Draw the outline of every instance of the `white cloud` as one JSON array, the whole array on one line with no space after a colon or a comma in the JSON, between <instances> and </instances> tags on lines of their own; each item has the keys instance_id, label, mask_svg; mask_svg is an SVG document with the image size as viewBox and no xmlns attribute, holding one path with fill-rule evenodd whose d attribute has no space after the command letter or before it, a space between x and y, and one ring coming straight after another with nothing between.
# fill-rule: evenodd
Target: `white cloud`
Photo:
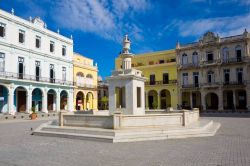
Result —
<instances>
[{"instance_id":1,"label":"white cloud","mask_svg":"<svg viewBox=\"0 0 250 166\"><path fill-rule=\"evenodd\" d=\"M249 25L250 19L250 14L245 14L247 15L243 15L231 17L222 17L212 18L193 20L189 21L177 20L173 21L175 24L169 27L168 25L166 29L167 31L169 28L173 29L173 28L177 29L180 35L180 36L184 37L191 36L196 36L194 37L200 36L206 32L209 31L213 31L220 34L222 36L229 36L233 35L242 34L244 29L246 28L246 29L250 30L250 23Z\"/></svg>"},{"instance_id":2,"label":"white cloud","mask_svg":"<svg viewBox=\"0 0 250 166\"><path fill-rule=\"evenodd\" d=\"M94 33L102 37L107 39L111 39L116 41L120 41L120 39L124 33L134 34L137 39L142 39L141 35L142 31L139 27L135 22L126 23L126 19L134 13L146 10L150 3L146 0L64 0L55 4L55 13L53 18L55 19L58 25L64 28L68 28L73 30L77 30Z\"/></svg>"}]
</instances>

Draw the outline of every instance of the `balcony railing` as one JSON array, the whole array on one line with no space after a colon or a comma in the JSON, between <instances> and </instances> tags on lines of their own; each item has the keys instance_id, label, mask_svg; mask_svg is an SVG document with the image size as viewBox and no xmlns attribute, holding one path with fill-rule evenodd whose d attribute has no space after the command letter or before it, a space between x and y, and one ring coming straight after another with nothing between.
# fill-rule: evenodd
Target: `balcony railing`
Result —
<instances>
[{"instance_id":1,"label":"balcony railing","mask_svg":"<svg viewBox=\"0 0 250 166\"><path fill-rule=\"evenodd\" d=\"M183 68L189 68L198 67L201 65L198 63L188 63L186 64L182 64L178 67Z\"/></svg>"},{"instance_id":2,"label":"balcony railing","mask_svg":"<svg viewBox=\"0 0 250 166\"><path fill-rule=\"evenodd\" d=\"M247 81L243 80L241 81L229 81L223 82L223 85L226 86L239 86L246 85Z\"/></svg>"},{"instance_id":3,"label":"balcony railing","mask_svg":"<svg viewBox=\"0 0 250 166\"><path fill-rule=\"evenodd\" d=\"M74 82L74 86L82 87L83 88L95 89L98 87L96 85L88 84L76 82Z\"/></svg>"},{"instance_id":4,"label":"balcony railing","mask_svg":"<svg viewBox=\"0 0 250 166\"><path fill-rule=\"evenodd\" d=\"M195 83L193 84L182 84L182 88L199 88L200 86L200 84L199 83Z\"/></svg>"},{"instance_id":5,"label":"balcony railing","mask_svg":"<svg viewBox=\"0 0 250 166\"><path fill-rule=\"evenodd\" d=\"M236 63L244 62L249 60L249 57L236 57L234 58L222 59L222 62L223 64Z\"/></svg>"},{"instance_id":6,"label":"balcony railing","mask_svg":"<svg viewBox=\"0 0 250 166\"><path fill-rule=\"evenodd\" d=\"M203 64L206 65L215 64L220 62L220 60L216 59L214 60L209 60L203 61Z\"/></svg>"},{"instance_id":7,"label":"balcony railing","mask_svg":"<svg viewBox=\"0 0 250 166\"><path fill-rule=\"evenodd\" d=\"M219 86L221 84L218 82L205 82L207 83L202 83L202 86L206 87L210 87Z\"/></svg>"},{"instance_id":8,"label":"balcony railing","mask_svg":"<svg viewBox=\"0 0 250 166\"><path fill-rule=\"evenodd\" d=\"M166 85L177 84L177 80L170 80L166 81L156 81L152 82L148 81L150 82L145 82L145 84L146 86L151 85Z\"/></svg>"},{"instance_id":9,"label":"balcony railing","mask_svg":"<svg viewBox=\"0 0 250 166\"><path fill-rule=\"evenodd\" d=\"M73 85L73 82L69 81L62 80L53 78L43 77L39 77L37 76L24 74L20 73L4 72L0 72L0 78L16 79L21 80L25 80L39 82L50 83L64 85L69 85L69 86Z\"/></svg>"}]
</instances>

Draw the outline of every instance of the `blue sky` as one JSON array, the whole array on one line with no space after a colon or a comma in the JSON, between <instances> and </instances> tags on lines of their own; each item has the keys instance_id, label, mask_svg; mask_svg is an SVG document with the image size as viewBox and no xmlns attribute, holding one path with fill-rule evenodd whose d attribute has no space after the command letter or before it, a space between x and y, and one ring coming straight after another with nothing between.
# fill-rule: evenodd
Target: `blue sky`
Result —
<instances>
[{"instance_id":1,"label":"blue sky","mask_svg":"<svg viewBox=\"0 0 250 166\"><path fill-rule=\"evenodd\" d=\"M0 8L7 11L11 11L11 7L15 9L15 15L16 15L28 20L29 16L34 17L39 16L47 23L48 29L55 31L59 28L61 34L69 37L72 33L74 40L74 51L94 59L98 63L99 69L99 74L103 77L109 76L114 68L114 61L121 49L121 41L124 34L128 33L132 41L132 52L136 54L175 48L176 42L186 43L198 40L203 33L209 31L213 31L222 36L234 35L241 34L245 28L250 32L250 0L53 0L0 0Z\"/></svg>"}]
</instances>

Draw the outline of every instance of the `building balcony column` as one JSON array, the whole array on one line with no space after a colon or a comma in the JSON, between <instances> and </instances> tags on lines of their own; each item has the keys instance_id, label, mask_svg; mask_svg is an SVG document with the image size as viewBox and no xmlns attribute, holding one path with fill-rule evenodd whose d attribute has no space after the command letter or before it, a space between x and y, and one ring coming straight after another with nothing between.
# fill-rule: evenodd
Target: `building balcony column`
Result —
<instances>
[{"instance_id":1,"label":"building balcony column","mask_svg":"<svg viewBox=\"0 0 250 166\"><path fill-rule=\"evenodd\" d=\"M192 110L193 107L193 99L192 90L190 93L190 106Z\"/></svg>"},{"instance_id":2,"label":"building balcony column","mask_svg":"<svg viewBox=\"0 0 250 166\"><path fill-rule=\"evenodd\" d=\"M9 89L8 98L8 112L9 114L13 114L17 111L14 110L14 90L12 87Z\"/></svg>"},{"instance_id":3,"label":"building balcony column","mask_svg":"<svg viewBox=\"0 0 250 166\"><path fill-rule=\"evenodd\" d=\"M148 94L149 93L145 92L145 109L148 109Z\"/></svg>"},{"instance_id":4,"label":"building balcony column","mask_svg":"<svg viewBox=\"0 0 250 166\"><path fill-rule=\"evenodd\" d=\"M202 110L206 110L206 103L205 96L205 92L201 91L201 102Z\"/></svg>"},{"instance_id":5,"label":"building balcony column","mask_svg":"<svg viewBox=\"0 0 250 166\"><path fill-rule=\"evenodd\" d=\"M249 85L246 89L246 94L247 104L247 108L250 112L250 88Z\"/></svg>"},{"instance_id":6,"label":"building balcony column","mask_svg":"<svg viewBox=\"0 0 250 166\"><path fill-rule=\"evenodd\" d=\"M73 90L69 90L69 93L67 98L67 102L68 108L67 107L68 111L72 112L74 108L73 107L74 103L73 105L73 98L74 98L73 94Z\"/></svg>"},{"instance_id":7,"label":"building balcony column","mask_svg":"<svg viewBox=\"0 0 250 166\"><path fill-rule=\"evenodd\" d=\"M56 104L55 102L56 107L56 111L59 112L60 110L60 98L61 98L60 94L60 90L58 90L56 96Z\"/></svg>"},{"instance_id":8,"label":"building balcony column","mask_svg":"<svg viewBox=\"0 0 250 166\"><path fill-rule=\"evenodd\" d=\"M27 91L26 98L26 111L27 113L31 113L32 109L31 111L32 105L32 91L30 89Z\"/></svg>"},{"instance_id":9,"label":"building balcony column","mask_svg":"<svg viewBox=\"0 0 250 166\"><path fill-rule=\"evenodd\" d=\"M218 97L219 101L218 110L221 111L223 110L223 92L221 88L220 88L218 93Z\"/></svg>"},{"instance_id":10,"label":"building balcony column","mask_svg":"<svg viewBox=\"0 0 250 166\"><path fill-rule=\"evenodd\" d=\"M47 98L48 94L47 96L47 90L44 90L42 98L42 112L47 113L48 113L47 105L48 103L48 98L47 100L48 96Z\"/></svg>"},{"instance_id":11,"label":"building balcony column","mask_svg":"<svg viewBox=\"0 0 250 166\"><path fill-rule=\"evenodd\" d=\"M237 91L233 90L233 108L235 111L236 107L236 102L237 104L236 97L236 92Z\"/></svg>"},{"instance_id":12,"label":"building balcony column","mask_svg":"<svg viewBox=\"0 0 250 166\"><path fill-rule=\"evenodd\" d=\"M161 103L160 90L157 95L158 109L161 109Z\"/></svg>"}]
</instances>

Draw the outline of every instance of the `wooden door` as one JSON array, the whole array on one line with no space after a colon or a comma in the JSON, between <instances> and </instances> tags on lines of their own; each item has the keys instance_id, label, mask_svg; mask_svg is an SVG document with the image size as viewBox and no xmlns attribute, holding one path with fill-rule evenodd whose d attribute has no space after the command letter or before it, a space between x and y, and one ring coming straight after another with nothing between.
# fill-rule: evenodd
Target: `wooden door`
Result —
<instances>
[{"instance_id":1,"label":"wooden door","mask_svg":"<svg viewBox=\"0 0 250 166\"><path fill-rule=\"evenodd\" d=\"M51 111L53 110L54 96L53 94L48 94L48 110Z\"/></svg>"}]
</instances>

